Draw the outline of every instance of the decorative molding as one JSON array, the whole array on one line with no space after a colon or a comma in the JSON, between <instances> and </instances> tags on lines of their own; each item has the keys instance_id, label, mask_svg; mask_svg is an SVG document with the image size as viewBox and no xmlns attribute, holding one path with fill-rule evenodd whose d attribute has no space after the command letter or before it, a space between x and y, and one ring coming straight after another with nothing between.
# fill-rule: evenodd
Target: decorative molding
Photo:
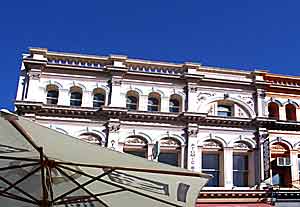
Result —
<instances>
[{"instance_id":1,"label":"decorative molding","mask_svg":"<svg viewBox=\"0 0 300 207\"><path fill-rule=\"evenodd\" d=\"M132 145L146 145L147 143L146 141L138 137L129 137L125 139L125 144Z\"/></svg>"},{"instance_id":2,"label":"decorative molding","mask_svg":"<svg viewBox=\"0 0 300 207\"><path fill-rule=\"evenodd\" d=\"M164 138L160 140L160 144L163 146L172 146L179 147L180 146L179 142L171 138Z\"/></svg>"}]
</instances>

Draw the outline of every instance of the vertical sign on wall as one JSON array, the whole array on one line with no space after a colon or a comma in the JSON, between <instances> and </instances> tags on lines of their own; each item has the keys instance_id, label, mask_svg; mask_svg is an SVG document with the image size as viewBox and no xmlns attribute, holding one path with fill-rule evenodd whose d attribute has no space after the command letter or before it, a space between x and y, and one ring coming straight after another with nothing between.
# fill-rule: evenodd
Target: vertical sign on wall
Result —
<instances>
[{"instance_id":1,"label":"vertical sign on wall","mask_svg":"<svg viewBox=\"0 0 300 207\"><path fill-rule=\"evenodd\" d=\"M270 172L270 144L269 140L268 135L262 135L263 139L264 139L263 144L263 157L264 173L264 180L265 180L271 177Z\"/></svg>"}]
</instances>

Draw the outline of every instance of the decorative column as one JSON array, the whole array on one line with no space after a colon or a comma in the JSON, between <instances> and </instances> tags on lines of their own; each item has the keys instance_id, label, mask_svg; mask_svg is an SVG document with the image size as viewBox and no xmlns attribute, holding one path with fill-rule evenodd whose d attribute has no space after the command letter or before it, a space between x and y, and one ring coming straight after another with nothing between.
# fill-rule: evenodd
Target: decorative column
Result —
<instances>
[{"instance_id":1,"label":"decorative column","mask_svg":"<svg viewBox=\"0 0 300 207\"><path fill-rule=\"evenodd\" d=\"M266 128L259 128L256 134L257 143L258 143L256 158L257 158L256 161L257 162L256 166L260 167L259 168L256 172L257 182L260 183L260 187L262 188L265 186L266 180L270 178L271 176L270 157L270 145L268 135L269 137L268 132Z\"/></svg>"},{"instance_id":2,"label":"decorative column","mask_svg":"<svg viewBox=\"0 0 300 207\"><path fill-rule=\"evenodd\" d=\"M297 107L296 110L296 118L299 123L300 120L300 107Z\"/></svg>"},{"instance_id":3,"label":"decorative column","mask_svg":"<svg viewBox=\"0 0 300 207\"><path fill-rule=\"evenodd\" d=\"M190 112L197 112L197 107L195 107L195 106L197 102L197 89L196 84L192 83L188 83L188 100L189 104L187 106L187 111Z\"/></svg>"},{"instance_id":4,"label":"decorative column","mask_svg":"<svg viewBox=\"0 0 300 207\"><path fill-rule=\"evenodd\" d=\"M199 160L199 171L202 172L202 155L203 147L201 146L202 147L198 147L197 149Z\"/></svg>"},{"instance_id":5,"label":"decorative column","mask_svg":"<svg viewBox=\"0 0 300 207\"><path fill-rule=\"evenodd\" d=\"M268 113L266 109L265 97L266 97L265 91L262 89L257 89L256 96L257 94L257 104L256 102L257 110L257 116L260 117L267 117L268 115Z\"/></svg>"},{"instance_id":6,"label":"decorative column","mask_svg":"<svg viewBox=\"0 0 300 207\"><path fill-rule=\"evenodd\" d=\"M70 98L69 89L59 89L58 104L59 105L69 106L70 104Z\"/></svg>"},{"instance_id":7,"label":"decorative column","mask_svg":"<svg viewBox=\"0 0 300 207\"><path fill-rule=\"evenodd\" d=\"M118 142L119 140L120 135L119 134L120 127L120 123L119 119L110 119L107 125L108 133L107 144L107 148L118 151L123 151L122 147L120 147Z\"/></svg>"},{"instance_id":8,"label":"decorative column","mask_svg":"<svg viewBox=\"0 0 300 207\"><path fill-rule=\"evenodd\" d=\"M26 99L26 100L40 102L41 98L45 93L42 93L42 91L40 87L38 86L40 85L41 69L37 68L31 68L29 74L28 93ZM41 67L38 65L32 65L34 66Z\"/></svg>"},{"instance_id":9,"label":"decorative column","mask_svg":"<svg viewBox=\"0 0 300 207\"><path fill-rule=\"evenodd\" d=\"M197 124L189 124L187 130L187 154L187 169L194 171L200 172L200 164L199 157L200 157L198 152L197 141L198 128Z\"/></svg>"},{"instance_id":10,"label":"decorative column","mask_svg":"<svg viewBox=\"0 0 300 207\"><path fill-rule=\"evenodd\" d=\"M142 111L147 111L148 107L148 95L141 95L139 98L139 110Z\"/></svg>"},{"instance_id":11,"label":"decorative column","mask_svg":"<svg viewBox=\"0 0 300 207\"><path fill-rule=\"evenodd\" d=\"M290 152L291 168L291 177L292 185L299 185L299 175L298 158L298 150L291 150Z\"/></svg>"},{"instance_id":12,"label":"decorative column","mask_svg":"<svg viewBox=\"0 0 300 207\"><path fill-rule=\"evenodd\" d=\"M147 149L147 159L149 160L153 160L153 150L154 144L150 143L152 144L148 144Z\"/></svg>"},{"instance_id":13,"label":"decorative column","mask_svg":"<svg viewBox=\"0 0 300 207\"><path fill-rule=\"evenodd\" d=\"M161 97L161 112L169 112L169 97Z\"/></svg>"},{"instance_id":14,"label":"decorative column","mask_svg":"<svg viewBox=\"0 0 300 207\"><path fill-rule=\"evenodd\" d=\"M180 156L181 154L180 161L180 167L183 168L184 168L185 159L184 161L185 157L185 145L181 145L181 152Z\"/></svg>"},{"instance_id":15,"label":"decorative column","mask_svg":"<svg viewBox=\"0 0 300 207\"><path fill-rule=\"evenodd\" d=\"M88 90L84 91L83 90L82 99L82 107L93 107L93 102L92 91L86 91Z\"/></svg>"},{"instance_id":16,"label":"decorative column","mask_svg":"<svg viewBox=\"0 0 300 207\"><path fill-rule=\"evenodd\" d=\"M223 160L224 168L224 187L230 189L232 189L233 185L233 147L225 147L223 148L224 154Z\"/></svg>"},{"instance_id":17,"label":"decorative column","mask_svg":"<svg viewBox=\"0 0 300 207\"><path fill-rule=\"evenodd\" d=\"M111 82L111 98L109 106L114 107L126 107L126 101L121 99L121 91L122 77L118 76L113 76Z\"/></svg>"},{"instance_id":18,"label":"decorative column","mask_svg":"<svg viewBox=\"0 0 300 207\"><path fill-rule=\"evenodd\" d=\"M279 106L279 120L286 120L286 115L285 106Z\"/></svg>"}]
</instances>

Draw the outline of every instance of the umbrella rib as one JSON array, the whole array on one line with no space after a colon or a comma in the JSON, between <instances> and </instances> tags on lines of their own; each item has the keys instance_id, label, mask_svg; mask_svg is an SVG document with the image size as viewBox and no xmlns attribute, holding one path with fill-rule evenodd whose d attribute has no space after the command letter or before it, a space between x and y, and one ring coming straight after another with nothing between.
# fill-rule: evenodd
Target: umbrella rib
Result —
<instances>
[{"instance_id":1,"label":"umbrella rib","mask_svg":"<svg viewBox=\"0 0 300 207\"><path fill-rule=\"evenodd\" d=\"M183 207L180 205L176 204L166 201L162 199L156 198L152 196L136 191L129 188L127 188L121 185L108 181L100 179L97 179L97 180L106 184L108 184L112 185L116 187L118 187L125 190L142 196L158 201L172 206L179 207ZM94 177L84 172L78 171L68 167L64 166L61 166L59 167L64 168L70 171L76 172L83 175L87 177L94 178Z\"/></svg>"},{"instance_id":2,"label":"umbrella rib","mask_svg":"<svg viewBox=\"0 0 300 207\"><path fill-rule=\"evenodd\" d=\"M28 193L24 191L20 188L16 186L14 188L23 194L30 198L38 203L39 201L34 197ZM1 176L0 177L1 180L9 185L12 185L12 183L6 179ZM2 193L0 190L0 195ZM7 191L6 193L8 193Z\"/></svg>"},{"instance_id":3,"label":"umbrella rib","mask_svg":"<svg viewBox=\"0 0 300 207\"><path fill-rule=\"evenodd\" d=\"M127 191L124 189L118 189L120 190L116 190L103 193L95 194L95 196L102 196L111 194L120 192ZM79 199L88 199L92 197L90 196L79 196L81 197L76 197L73 199L68 199L68 202L77 201ZM64 202L60 201L61 202L57 202L54 204L59 205L65 204ZM91 199L88 201L93 201L95 200L91 200Z\"/></svg>"},{"instance_id":4,"label":"umbrella rib","mask_svg":"<svg viewBox=\"0 0 300 207\"><path fill-rule=\"evenodd\" d=\"M37 167L36 169L32 171L27 174L22 178L17 181L10 186L3 190L2 192L6 192L12 188L15 188L17 184L21 183L22 182L33 174L38 171L41 167Z\"/></svg>"},{"instance_id":5,"label":"umbrella rib","mask_svg":"<svg viewBox=\"0 0 300 207\"><path fill-rule=\"evenodd\" d=\"M74 166L78 166L96 168L113 168L116 170L130 171L139 172L144 172L160 174L175 175L186 176L203 177L207 177L211 178L211 176L205 174L192 172L187 172L169 171L164 170L148 169L137 168L127 167L121 167L113 166L101 165L85 164L79 163L65 162L57 161L58 164L60 164Z\"/></svg>"},{"instance_id":6,"label":"umbrella rib","mask_svg":"<svg viewBox=\"0 0 300 207\"><path fill-rule=\"evenodd\" d=\"M86 182L75 188L74 188L67 192L54 199L54 201L56 201L75 191L81 188L81 186L84 186L89 184L102 177L114 171L114 169L111 169L107 171L108 172L103 173L96 177L94 177L90 180ZM59 166L62 167L64 166Z\"/></svg>"},{"instance_id":7,"label":"umbrella rib","mask_svg":"<svg viewBox=\"0 0 300 207\"><path fill-rule=\"evenodd\" d=\"M78 185L78 187L85 191L87 193L94 198L100 203L106 207L110 207L108 205L92 193L82 185L79 183L73 178L66 173L61 169L58 167L56 167L56 169L67 177L73 182L77 185ZM102 175L105 174L104 172ZM86 182L85 185L87 185Z\"/></svg>"},{"instance_id":8,"label":"umbrella rib","mask_svg":"<svg viewBox=\"0 0 300 207\"><path fill-rule=\"evenodd\" d=\"M5 159L14 160L29 161L34 161L32 162L36 161L38 164L40 160L39 159L25 158L18 157L6 156L0 156L0 159Z\"/></svg>"},{"instance_id":9,"label":"umbrella rib","mask_svg":"<svg viewBox=\"0 0 300 207\"><path fill-rule=\"evenodd\" d=\"M17 200L33 204L38 204L38 202L34 202L30 200L25 198L11 193L6 192L4 193L0 193L1 195L2 196L10 199Z\"/></svg>"},{"instance_id":10,"label":"umbrella rib","mask_svg":"<svg viewBox=\"0 0 300 207\"><path fill-rule=\"evenodd\" d=\"M19 133L29 142L31 146L39 152L40 152L40 150L38 146L34 143L32 137L31 139L31 135L29 135L23 127L14 119L8 119L8 121L12 126L13 124L14 129L15 127Z\"/></svg>"},{"instance_id":11,"label":"umbrella rib","mask_svg":"<svg viewBox=\"0 0 300 207\"><path fill-rule=\"evenodd\" d=\"M0 171L3 171L13 169L25 167L33 166L39 164L37 163L31 163L27 164L19 165L14 165L6 167L0 168Z\"/></svg>"}]
</instances>

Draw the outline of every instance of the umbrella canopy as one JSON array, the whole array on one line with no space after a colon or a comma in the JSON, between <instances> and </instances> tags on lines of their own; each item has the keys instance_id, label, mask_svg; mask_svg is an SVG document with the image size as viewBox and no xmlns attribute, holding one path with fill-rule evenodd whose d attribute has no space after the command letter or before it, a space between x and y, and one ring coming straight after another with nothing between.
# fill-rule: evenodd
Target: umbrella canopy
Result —
<instances>
[{"instance_id":1,"label":"umbrella canopy","mask_svg":"<svg viewBox=\"0 0 300 207\"><path fill-rule=\"evenodd\" d=\"M0 118L0 206L24 207L41 206L71 206L120 207L138 206L149 207L194 206L200 190L210 179L209 175L189 171L185 169L170 166L123 153L118 152L82 141L40 125L27 119L2 110Z\"/></svg>"}]
</instances>

